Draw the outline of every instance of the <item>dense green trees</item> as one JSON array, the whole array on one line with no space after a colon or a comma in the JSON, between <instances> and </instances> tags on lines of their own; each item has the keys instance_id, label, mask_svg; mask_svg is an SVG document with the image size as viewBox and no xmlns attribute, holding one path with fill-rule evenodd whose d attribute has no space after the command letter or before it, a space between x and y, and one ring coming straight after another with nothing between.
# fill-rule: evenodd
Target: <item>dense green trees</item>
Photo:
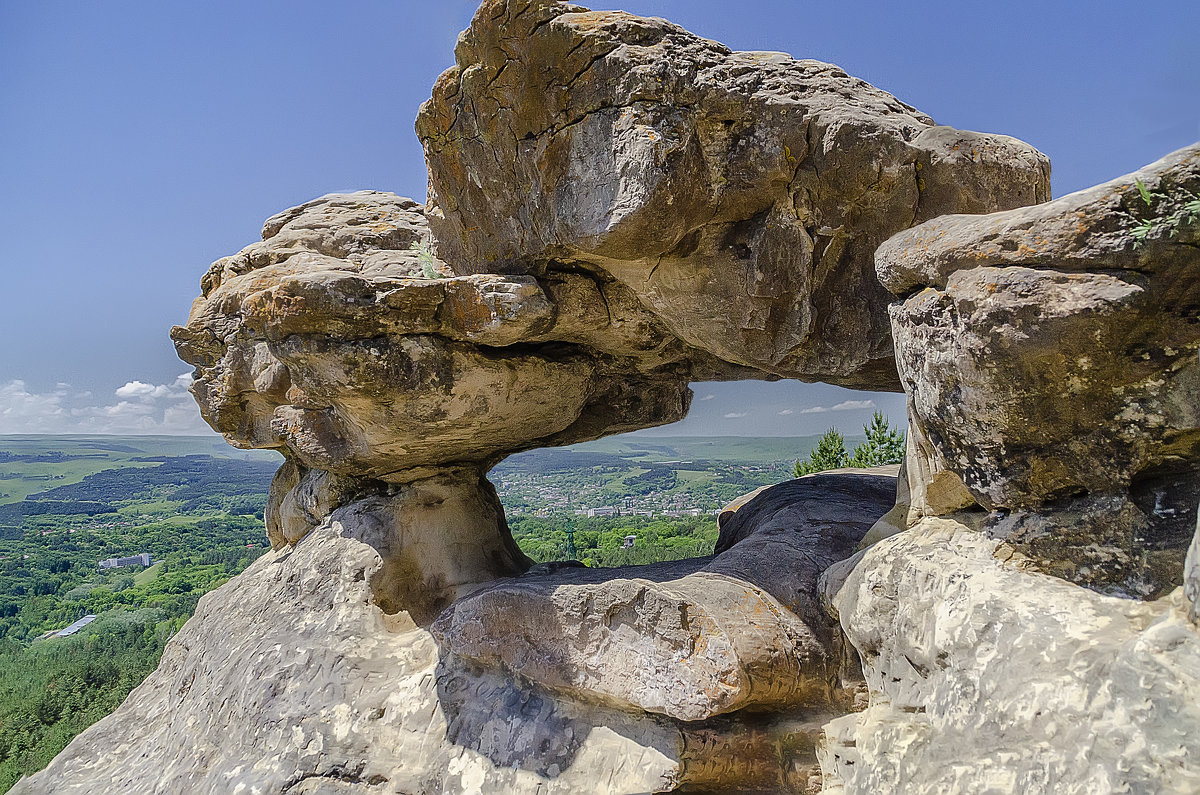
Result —
<instances>
[{"instance_id":1,"label":"dense green trees","mask_svg":"<svg viewBox=\"0 0 1200 795\"><path fill-rule=\"evenodd\" d=\"M842 435L835 429L830 429L818 442L817 446L811 451L808 458L804 461L797 460L794 470L795 477L800 477L804 475L845 466L847 455Z\"/></svg>"},{"instance_id":2,"label":"dense green trees","mask_svg":"<svg viewBox=\"0 0 1200 795\"><path fill-rule=\"evenodd\" d=\"M261 514L273 465L192 456L141 460L145 467L107 470L0 508L0 703L0 792L6 791L20 776L40 769L80 731L113 710L156 665L166 641L193 612L199 598L246 567L267 548ZM149 568L98 569L98 560L148 552L157 563ZM88 613L100 616L76 635L38 640L46 632L63 628Z\"/></svg>"},{"instance_id":3,"label":"dense green trees","mask_svg":"<svg viewBox=\"0 0 1200 795\"><path fill-rule=\"evenodd\" d=\"M887 419L880 412L875 411L871 423L864 426L866 439L862 444L858 445L848 459L846 465L852 467L869 467L899 463L903 460L905 449L905 432L891 429Z\"/></svg>"},{"instance_id":4,"label":"dense green trees","mask_svg":"<svg viewBox=\"0 0 1200 795\"><path fill-rule=\"evenodd\" d=\"M167 639L183 621L162 621L157 611L139 611L125 616L103 616L78 635L28 646L10 641L0 641L0 793L8 790L21 776L41 769L79 732L116 708L130 691L156 667Z\"/></svg>"},{"instance_id":5,"label":"dense green trees","mask_svg":"<svg viewBox=\"0 0 1200 795\"><path fill-rule=\"evenodd\" d=\"M876 410L870 423L864 426L866 440L855 448L852 453L847 453L842 435L835 429L830 429L819 441L817 446L804 461L797 460L794 470L795 477L843 467L853 467L864 468L897 463L903 460L905 448L905 432L892 429L887 419Z\"/></svg>"},{"instance_id":6,"label":"dense green trees","mask_svg":"<svg viewBox=\"0 0 1200 795\"><path fill-rule=\"evenodd\" d=\"M536 562L567 560L567 526L572 524L577 555L587 566L604 567L642 564L702 556L712 554L717 537L716 521L712 516L661 517L627 516L595 518L560 518L518 517L511 518L509 523L515 539L524 552ZM638 536L633 546L625 549L623 540L629 535Z\"/></svg>"}]
</instances>

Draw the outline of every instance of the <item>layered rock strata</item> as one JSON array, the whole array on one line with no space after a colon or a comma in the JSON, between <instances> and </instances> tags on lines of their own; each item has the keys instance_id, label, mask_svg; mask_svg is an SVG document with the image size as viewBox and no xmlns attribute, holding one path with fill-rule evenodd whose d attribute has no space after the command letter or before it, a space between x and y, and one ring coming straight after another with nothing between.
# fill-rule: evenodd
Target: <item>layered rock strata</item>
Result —
<instances>
[{"instance_id":1,"label":"layered rock strata","mask_svg":"<svg viewBox=\"0 0 1200 795\"><path fill-rule=\"evenodd\" d=\"M198 368L193 389L206 421L237 445L281 449L300 465L338 475L401 483L435 474L443 467L473 464L485 469L511 452L546 444L561 444L677 420L685 414L693 372L715 377L705 366L711 358L680 343L621 286L581 274L561 274L540 280L526 276L477 275L454 277L428 251L429 232L420 205L392 195L369 191L325 196L267 220L261 241L211 266L187 324L171 331L181 357ZM739 370L725 366L720 374L733 377Z\"/></svg>"},{"instance_id":2,"label":"layered rock strata","mask_svg":"<svg viewBox=\"0 0 1200 795\"><path fill-rule=\"evenodd\" d=\"M900 372L910 398L911 468L923 470L925 484L942 472L939 493L920 514L946 514L973 504L989 512L989 534L1005 541L1002 554L1025 554L1045 571L1103 589L1153 597L1180 584L1183 559L1200 497L1200 196L1200 145L1178 151L1141 171L1049 203L983 216L948 215L897 235L879 249L877 260L881 282L903 299L891 309Z\"/></svg>"}]
</instances>

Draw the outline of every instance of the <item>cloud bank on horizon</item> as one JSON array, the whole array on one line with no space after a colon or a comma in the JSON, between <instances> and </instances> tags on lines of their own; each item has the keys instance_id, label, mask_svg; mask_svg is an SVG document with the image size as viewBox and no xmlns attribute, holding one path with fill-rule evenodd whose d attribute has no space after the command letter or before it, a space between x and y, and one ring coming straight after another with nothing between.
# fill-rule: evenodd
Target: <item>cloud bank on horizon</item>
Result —
<instances>
[{"instance_id":1,"label":"cloud bank on horizon","mask_svg":"<svg viewBox=\"0 0 1200 795\"><path fill-rule=\"evenodd\" d=\"M850 435L859 434L874 410L882 411L896 428L906 425L903 394L856 392L825 384L809 384L793 381L743 381L719 383L694 383L695 396L688 416L678 423L633 432L650 436L802 436L819 434L832 427ZM42 390L19 378L0 381L0 434L212 435L188 389L194 379L186 372L166 383L159 384L133 379L112 390L82 389L63 382Z\"/></svg>"},{"instance_id":2,"label":"cloud bank on horizon","mask_svg":"<svg viewBox=\"0 0 1200 795\"><path fill-rule=\"evenodd\" d=\"M99 398L89 390L75 390L69 384L60 382L51 390L43 392L32 391L24 380L14 379L0 385L0 434L33 434L210 435L214 433L201 418L198 407L188 390L193 376L186 372L168 384L152 384L133 379L116 389L110 398Z\"/></svg>"}]
</instances>

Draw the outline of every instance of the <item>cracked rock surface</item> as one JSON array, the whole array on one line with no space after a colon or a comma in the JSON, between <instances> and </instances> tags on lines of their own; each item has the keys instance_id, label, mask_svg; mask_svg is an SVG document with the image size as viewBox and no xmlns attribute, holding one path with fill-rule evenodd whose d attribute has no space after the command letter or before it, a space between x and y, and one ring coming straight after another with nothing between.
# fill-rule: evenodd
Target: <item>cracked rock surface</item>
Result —
<instances>
[{"instance_id":1,"label":"cracked rock surface","mask_svg":"<svg viewBox=\"0 0 1200 795\"><path fill-rule=\"evenodd\" d=\"M861 656L872 705L865 711L838 718L826 726L821 755L826 793L1159 793L1188 793L1200 790L1200 762L1194 754L1200 733L1200 636L1189 619L1181 590L1153 603L1110 597L1028 569L1015 558L1003 563L995 554L999 542L953 520L931 517L867 550L833 600L848 638Z\"/></svg>"},{"instance_id":2,"label":"cracked rock surface","mask_svg":"<svg viewBox=\"0 0 1200 795\"><path fill-rule=\"evenodd\" d=\"M897 390L886 306L890 298L875 276L871 254L892 233L947 212L992 212L1049 198L1049 163L1041 153L1014 138L937 127L928 116L830 64L765 52L736 52L660 19L587 9L553 0L485 0L456 48L457 64L440 77L416 122L429 168L429 217L439 255L458 273L537 274L569 265L605 274L628 287L677 337L726 361L770 374L872 389Z\"/></svg>"}]
</instances>

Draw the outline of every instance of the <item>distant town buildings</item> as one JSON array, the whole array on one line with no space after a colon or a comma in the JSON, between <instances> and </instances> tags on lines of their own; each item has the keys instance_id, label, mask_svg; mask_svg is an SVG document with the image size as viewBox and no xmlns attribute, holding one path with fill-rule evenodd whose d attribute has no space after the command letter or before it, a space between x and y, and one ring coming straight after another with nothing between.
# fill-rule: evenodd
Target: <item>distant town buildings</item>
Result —
<instances>
[{"instance_id":1,"label":"distant town buildings","mask_svg":"<svg viewBox=\"0 0 1200 795\"><path fill-rule=\"evenodd\" d=\"M108 559L99 561L98 566L102 569L106 569L119 568L136 565L147 566L151 566L151 557L149 552L144 552L134 556Z\"/></svg>"}]
</instances>

